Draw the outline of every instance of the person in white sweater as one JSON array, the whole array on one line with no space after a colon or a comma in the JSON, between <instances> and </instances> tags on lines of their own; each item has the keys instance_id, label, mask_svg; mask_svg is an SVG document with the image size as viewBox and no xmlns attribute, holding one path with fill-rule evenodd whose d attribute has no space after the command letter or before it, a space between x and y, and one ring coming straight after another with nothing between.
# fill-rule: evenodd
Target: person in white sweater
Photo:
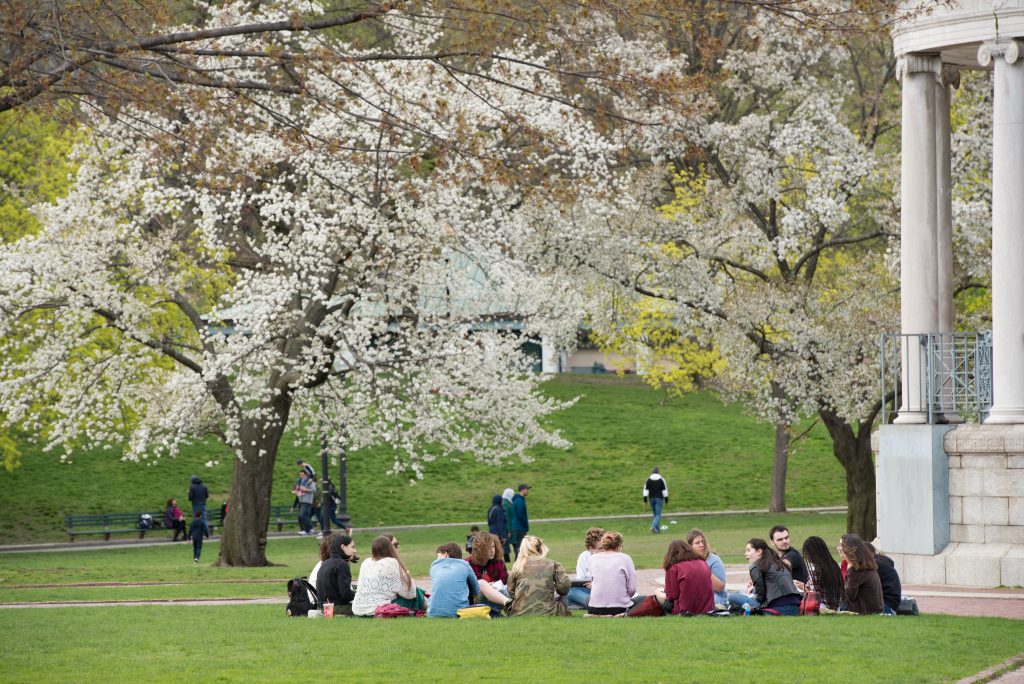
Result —
<instances>
[{"instance_id":1,"label":"person in white sweater","mask_svg":"<svg viewBox=\"0 0 1024 684\"><path fill-rule=\"evenodd\" d=\"M360 567L356 592L352 604L352 613L357 616L373 616L376 607L393 602L396 597L411 599L417 598L416 588L406 568L399 558L390 539L386 536L378 536L373 541L371 547L371 558L364 560Z\"/></svg>"}]
</instances>

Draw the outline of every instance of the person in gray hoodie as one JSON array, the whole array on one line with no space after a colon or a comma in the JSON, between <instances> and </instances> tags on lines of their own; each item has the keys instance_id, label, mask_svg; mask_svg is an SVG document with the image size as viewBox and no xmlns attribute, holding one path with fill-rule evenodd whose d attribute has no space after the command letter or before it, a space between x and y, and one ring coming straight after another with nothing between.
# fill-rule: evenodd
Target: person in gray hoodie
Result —
<instances>
[{"instance_id":1,"label":"person in gray hoodie","mask_svg":"<svg viewBox=\"0 0 1024 684\"><path fill-rule=\"evenodd\" d=\"M206 503L209 496L209 490L198 476L192 475L190 479L191 483L189 491L188 498L192 505L192 513L194 518L200 512L205 523L207 519L206 512Z\"/></svg>"}]
</instances>

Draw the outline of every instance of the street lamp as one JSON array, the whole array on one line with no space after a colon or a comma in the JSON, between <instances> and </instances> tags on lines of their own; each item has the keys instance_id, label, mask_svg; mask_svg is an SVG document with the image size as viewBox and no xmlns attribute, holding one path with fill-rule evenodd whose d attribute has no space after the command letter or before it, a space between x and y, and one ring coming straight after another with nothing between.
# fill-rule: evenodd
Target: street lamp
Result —
<instances>
[{"instance_id":1,"label":"street lamp","mask_svg":"<svg viewBox=\"0 0 1024 684\"><path fill-rule=\"evenodd\" d=\"M324 532L329 532L332 516L344 531L351 529L351 518L347 511L347 450L343 441L341 444L339 481L340 489L336 489L328 476L328 443L326 430L323 423L323 419L325 403L322 396L320 400L321 418L320 432L321 440L321 470L323 478L322 483L324 493L336 507L337 515L332 515L330 509L324 519Z\"/></svg>"}]
</instances>

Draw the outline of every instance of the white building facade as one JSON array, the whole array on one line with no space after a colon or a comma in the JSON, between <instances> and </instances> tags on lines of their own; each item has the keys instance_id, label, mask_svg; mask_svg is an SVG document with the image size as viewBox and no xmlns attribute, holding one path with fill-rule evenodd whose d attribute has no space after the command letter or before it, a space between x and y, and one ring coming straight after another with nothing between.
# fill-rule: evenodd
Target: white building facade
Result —
<instances>
[{"instance_id":1,"label":"white building facade","mask_svg":"<svg viewBox=\"0 0 1024 684\"><path fill-rule=\"evenodd\" d=\"M902 88L901 251L901 325L904 336L954 331L950 154L950 99L962 69L985 69L994 71L992 197L992 406L981 424L962 424L957 415L936 416L929 410L920 360L923 346L904 337L901 401L895 423L883 426L876 435L879 533L883 549L893 557L905 582L978 586L1024 586L1024 0L957 0L934 7L935 1L905 3L909 17L894 29L893 38Z\"/></svg>"}]
</instances>

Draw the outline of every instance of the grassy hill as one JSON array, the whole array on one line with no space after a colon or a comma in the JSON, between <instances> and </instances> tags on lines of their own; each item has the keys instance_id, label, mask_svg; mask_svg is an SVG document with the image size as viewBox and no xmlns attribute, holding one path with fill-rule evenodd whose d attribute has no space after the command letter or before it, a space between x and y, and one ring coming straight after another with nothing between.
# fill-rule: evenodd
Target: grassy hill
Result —
<instances>
[{"instance_id":1,"label":"grassy hill","mask_svg":"<svg viewBox=\"0 0 1024 684\"><path fill-rule=\"evenodd\" d=\"M524 481L533 485L529 500L531 518L641 512L641 488L652 466L659 466L670 487L670 510L721 510L768 506L774 429L743 414L739 405L723 405L711 395L700 393L662 403L665 396L631 377L563 375L544 385L546 393L559 398L581 397L575 405L550 420L575 445L567 451L535 448L532 463L509 463L498 469L467 458L427 463L424 480L410 486L408 477L384 474L392 460L385 449L362 450L348 456L349 508L356 526L459 521L483 519L493 494ZM232 455L219 443L208 442L191 446L178 457L153 463L120 462L117 451L77 452L72 463L63 465L56 454L45 454L25 444L23 466L11 473L0 470L0 543L63 539L63 514L161 509L168 496L187 501L188 477L197 473L210 487L213 503L218 506L229 490ZM787 503L790 507L843 504L845 481L824 430L818 426L797 448L790 462ZM319 454L311 448L294 448L286 438L276 464L274 503L290 503L295 458L302 457L319 465ZM203 464L216 459L220 464L208 468Z\"/></svg>"}]
</instances>

